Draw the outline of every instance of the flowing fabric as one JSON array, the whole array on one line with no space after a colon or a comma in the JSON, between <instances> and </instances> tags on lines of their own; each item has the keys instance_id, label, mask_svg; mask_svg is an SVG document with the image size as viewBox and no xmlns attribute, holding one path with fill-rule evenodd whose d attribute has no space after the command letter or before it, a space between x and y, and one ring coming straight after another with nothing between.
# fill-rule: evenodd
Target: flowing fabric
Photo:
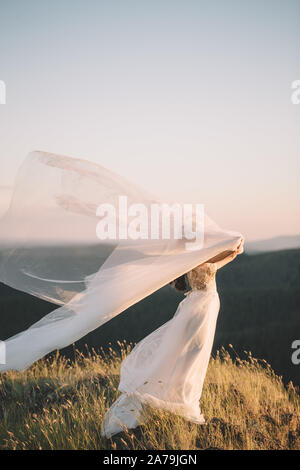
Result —
<instances>
[{"instance_id":1,"label":"flowing fabric","mask_svg":"<svg viewBox=\"0 0 300 470\"><path fill-rule=\"evenodd\" d=\"M102 425L102 435L108 438L126 428L133 428L146 422L147 417L143 404L149 404L156 408L171 411L197 424L204 424L205 420L199 408L199 402L212 348L219 308L219 298L217 293L215 281L211 281L205 290L192 290L179 305L173 318L138 343L122 363L121 368L119 389L122 393L106 413Z\"/></svg>"},{"instance_id":2,"label":"flowing fabric","mask_svg":"<svg viewBox=\"0 0 300 470\"><path fill-rule=\"evenodd\" d=\"M129 204L143 204L148 208L159 200L116 174L96 164L83 160L41 152L32 152L25 160L18 173L9 210L1 221L1 240L0 281L15 288L60 305L59 307L26 330L6 340L6 364L0 365L0 372L12 369L24 370L35 361L52 351L69 345L122 312L132 305L196 266L227 250L235 250L243 240L240 234L222 230L205 214L203 246L197 250L187 250L185 238L129 240L118 238L112 243L99 240L95 234L98 221L97 208L102 203L117 205L119 196L126 196Z\"/></svg>"}]
</instances>

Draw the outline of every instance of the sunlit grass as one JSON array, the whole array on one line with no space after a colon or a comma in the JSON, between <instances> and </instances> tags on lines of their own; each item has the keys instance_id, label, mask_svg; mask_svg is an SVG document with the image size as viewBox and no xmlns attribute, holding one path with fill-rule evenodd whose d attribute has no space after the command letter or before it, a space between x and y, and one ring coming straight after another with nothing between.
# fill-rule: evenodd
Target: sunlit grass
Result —
<instances>
[{"instance_id":1,"label":"sunlit grass","mask_svg":"<svg viewBox=\"0 0 300 470\"><path fill-rule=\"evenodd\" d=\"M300 449L300 396L292 384L284 388L281 378L275 375L268 363L252 358L251 353L245 353L245 358L234 357L223 349L211 359L200 404L207 421L206 425L196 425L170 413L147 408L150 418L147 423L135 430L129 430L119 434L108 440L100 436L100 430L102 418L106 410L118 396L119 369L121 361L130 350L131 346L125 343L119 344L107 354L93 351L85 355L78 353L73 363L58 355L54 358L39 361L24 373L10 372L0 376L0 449L203 449L207 448L234 449Z\"/></svg>"}]
</instances>

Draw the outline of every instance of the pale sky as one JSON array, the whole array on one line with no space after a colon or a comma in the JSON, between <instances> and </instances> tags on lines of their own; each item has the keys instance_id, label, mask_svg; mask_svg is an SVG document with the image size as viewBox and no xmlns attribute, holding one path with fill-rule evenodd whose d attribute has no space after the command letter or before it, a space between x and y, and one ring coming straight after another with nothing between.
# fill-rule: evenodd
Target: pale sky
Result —
<instances>
[{"instance_id":1,"label":"pale sky","mask_svg":"<svg viewBox=\"0 0 300 470\"><path fill-rule=\"evenodd\" d=\"M88 159L113 170L160 196L205 204L208 213L221 227L242 232L248 240L300 233L299 207L300 203L300 105L291 104L291 83L300 78L300 0L179 0L5 0L0 0L0 79L6 83L7 92L6 105L0 105L0 204L4 209L18 167L28 152L36 149Z\"/></svg>"}]
</instances>

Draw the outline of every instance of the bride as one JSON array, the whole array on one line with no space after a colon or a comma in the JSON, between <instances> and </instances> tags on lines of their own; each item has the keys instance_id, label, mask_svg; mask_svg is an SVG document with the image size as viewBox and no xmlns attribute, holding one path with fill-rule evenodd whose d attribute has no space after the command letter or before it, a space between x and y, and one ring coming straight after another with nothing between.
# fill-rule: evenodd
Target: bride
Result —
<instances>
[{"instance_id":1,"label":"bride","mask_svg":"<svg viewBox=\"0 0 300 470\"><path fill-rule=\"evenodd\" d=\"M205 420L200 411L199 403L213 343L219 307L219 299L217 291L215 278L217 270L233 260L239 252L238 248L219 260L215 259L200 265L186 274L191 289L186 293L186 297L179 305L172 319L167 322L137 344L121 364L119 391L123 392L106 413L102 425L101 434L107 438L127 428L133 428L144 423L147 418L142 403L147 403L157 408L165 409L180 415L188 420L198 424L204 424ZM178 290L186 291L186 280L184 274L170 284Z\"/></svg>"},{"instance_id":2,"label":"bride","mask_svg":"<svg viewBox=\"0 0 300 470\"><path fill-rule=\"evenodd\" d=\"M122 364L119 388L121 395L106 413L102 425L102 435L109 437L125 428L134 428L146 419L144 411L146 403L178 414L193 422L201 424L205 422L199 408L199 401L211 351L219 307L219 302L215 281L215 272L243 251L243 238L240 233L223 230L205 214L203 231L203 243L194 250L187 250L185 238L127 240L120 237L111 244L101 243L96 236L96 227L99 220L97 209L102 203L115 207L120 195L125 195L131 204L142 204L148 208L158 199L116 174L94 163L65 156L36 151L28 155L18 172L9 209L0 222L1 246L0 269L0 281L12 287L56 304L57 308L25 330L7 339L0 334L5 355L0 362L0 373L12 370L23 371L36 361L52 351L66 347L107 322L147 296L171 282L176 289L184 284L186 272L191 289L179 306L173 318L137 344Z\"/></svg>"}]
</instances>

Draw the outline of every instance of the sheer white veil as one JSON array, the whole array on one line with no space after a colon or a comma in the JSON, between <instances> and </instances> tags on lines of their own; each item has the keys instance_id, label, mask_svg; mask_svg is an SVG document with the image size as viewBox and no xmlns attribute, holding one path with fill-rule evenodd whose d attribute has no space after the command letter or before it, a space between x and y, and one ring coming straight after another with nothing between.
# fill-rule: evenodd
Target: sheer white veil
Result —
<instances>
[{"instance_id":1,"label":"sheer white veil","mask_svg":"<svg viewBox=\"0 0 300 470\"><path fill-rule=\"evenodd\" d=\"M5 341L6 353L6 364L0 365L0 371L12 369L22 370L49 352L67 346L106 322L129 307L191 269L224 251L237 249L243 239L241 234L222 230L205 214L203 246L196 250L187 250L185 238L127 240L117 236L115 243L99 240L95 234L98 221L97 210L100 204L111 204L117 207L120 196L127 196L128 205L141 204L149 208L154 203L162 203L159 199L114 173L94 163L83 160L41 152L32 152L25 160L18 173L9 209L0 222L1 240L0 281L15 288L61 306L23 332Z\"/></svg>"}]
</instances>

